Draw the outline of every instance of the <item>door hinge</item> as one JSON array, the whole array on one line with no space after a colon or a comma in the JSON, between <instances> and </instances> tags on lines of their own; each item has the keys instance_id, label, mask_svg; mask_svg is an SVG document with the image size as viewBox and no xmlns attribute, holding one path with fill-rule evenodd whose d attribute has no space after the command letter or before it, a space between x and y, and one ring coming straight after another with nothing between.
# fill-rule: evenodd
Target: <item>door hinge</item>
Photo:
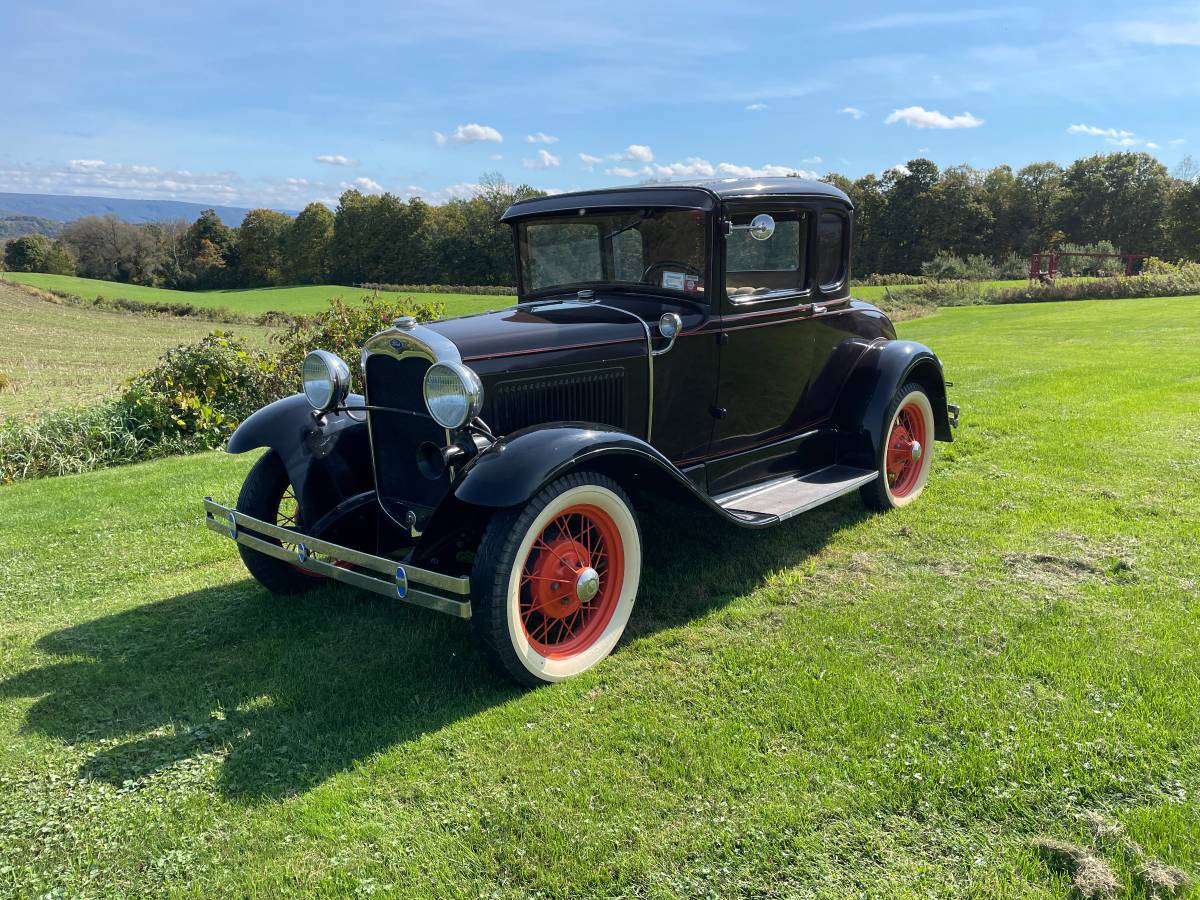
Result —
<instances>
[{"instance_id":1,"label":"door hinge","mask_svg":"<svg viewBox=\"0 0 1200 900\"><path fill-rule=\"evenodd\" d=\"M728 411L726 407L712 406L709 411L712 416L717 419L723 419L727 417Z\"/></svg>"},{"instance_id":2,"label":"door hinge","mask_svg":"<svg viewBox=\"0 0 1200 900\"><path fill-rule=\"evenodd\" d=\"M717 336L717 345L722 346L729 344L729 334L726 332L720 332Z\"/></svg>"}]
</instances>

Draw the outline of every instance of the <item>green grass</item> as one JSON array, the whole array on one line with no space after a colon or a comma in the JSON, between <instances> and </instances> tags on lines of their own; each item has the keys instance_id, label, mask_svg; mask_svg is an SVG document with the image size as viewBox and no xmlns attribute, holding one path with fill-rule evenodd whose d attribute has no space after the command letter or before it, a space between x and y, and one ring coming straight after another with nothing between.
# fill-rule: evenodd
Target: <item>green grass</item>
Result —
<instances>
[{"instance_id":1,"label":"green grass","mask_svg":"<svg viewBox=\"0 0 1200 900\"><path fill-rule=\"evenodd\" d=\"M964 413L956 444L939 446L930 489L913 508L871 517L852 496L759 535L678 514L645 519L647 567L628 639L601 667L567 684L522 694L487 673L462 622L336 588L297 599L273 599L248 581L229 542L200 528L199 497L233 498L252 459L208 454L0 488L0 894L264 896L1011 897L1066 897L1069 882L1033 854L1034 835L1083 841L1085 809L1119 821L1146 853L1196 872L1200 867L1200 481L1199 298L958 308L905 324L901 332L939 350ZM1107 857L1132 897L1135 859Z\"/></svg>"},{"instance_id":2,"label":"green grass","mask_svg":"<svg viewBox=\"0 0 1200 900\"><path fill-rule=\"evenodd\" d=\"M60 275L0 272L0 279L10 279L44 289L64 291L90 300L99 296L149 302L180 303L216 308L224 308L251 315L274 311L302 314L316 313L325 309L330 298L338 295L345 301L353 301L369 292L354 287L333 285L314 285L235 290L199 291L180 291ZM380 292L381 296L390 297L409 296L420 302L441 302L446 304L448 316L465 315L504 307L515 303L515 297L425 293L403 294Z\"/></svg>"},{"instance_id":3,"label":"green grass","mask_svg":"<svg viewBox=\"0 0 1200 900\"><path fill-rule=\"evenodd\" d=\"M129 377L154 364L164 351L179 344L194 341L215 329L229 331L257 343L266 343L267 329L246 325L225 325L173 317L158 318L70 306L46 301L0 281L0 320L4 327L0 339L0 370L9 383L0 390L0 420L10 416L29 417L50 409L90 403L115 393Z\"/></svg>"}]
</instances>

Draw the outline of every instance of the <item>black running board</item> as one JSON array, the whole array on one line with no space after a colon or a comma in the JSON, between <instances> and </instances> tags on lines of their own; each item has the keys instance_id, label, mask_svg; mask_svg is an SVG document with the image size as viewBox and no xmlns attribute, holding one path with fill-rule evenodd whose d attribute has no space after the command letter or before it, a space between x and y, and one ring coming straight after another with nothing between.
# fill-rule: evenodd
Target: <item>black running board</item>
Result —
<instances>
[{"instance_id":1,"label":"black running board","mask_svg":"<svg viewBox=\"0 0 1200 900\"><path fill-rule=\"evenodd\" d=\"M841 465L831 465L802 476L789 475L714 496L712 500L729 514L747 524L764 525L790 518L837 498L873 481L878 475L877 471Z\"/></svg>"}]
</instances>

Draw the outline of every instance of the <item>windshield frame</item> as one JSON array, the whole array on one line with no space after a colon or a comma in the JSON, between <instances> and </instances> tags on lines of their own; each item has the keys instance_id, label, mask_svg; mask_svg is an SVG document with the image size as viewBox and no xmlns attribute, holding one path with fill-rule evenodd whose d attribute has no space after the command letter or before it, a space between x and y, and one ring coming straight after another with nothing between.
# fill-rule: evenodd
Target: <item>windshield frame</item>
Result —
<instances>
[{"instance_id":1,"label":"windshield frame","mask_svg":"<svg viewBox=\"0 0 1200 900\"><path fill-rule=\"evenodd\" d=\"M714 243L716 215L711 211L672 206L653 205L649 206L615 206L578 207L574 213L554 212L526 216L511 220L516 267L518 303L566 294L574 294L582 290L610 291L668 297L673 301L687 303L706 309L714 307L709 287L713 282L715 251ZM525 226L545 220L586 219L590 216L604 216L627 222L639 216L648 208L660 213L699 213L702 217L703 232L702 243L703 261L699 267L706 290L700 294L648 284L614 281L584 281L559 284L535 290L530 289L526 282L526 256Z\"/></svg>"}]
</instances>

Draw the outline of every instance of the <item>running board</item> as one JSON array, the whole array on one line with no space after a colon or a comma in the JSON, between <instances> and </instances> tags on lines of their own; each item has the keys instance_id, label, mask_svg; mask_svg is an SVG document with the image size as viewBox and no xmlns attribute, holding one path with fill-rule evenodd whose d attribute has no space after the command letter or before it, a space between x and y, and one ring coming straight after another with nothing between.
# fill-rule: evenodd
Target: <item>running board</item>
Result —
<instances>
[{"instance_id":1,"label":"running board","mask_svg":"<svg viewBox=\"0 0 1200 900\"><path fill-rule=\"evenodd\" d=\"M749 524L759 525L785 520L837 498L871 482L879 476L877 471L841 465L831 465L799 477L792 475L745 487L712 497L713 501L733 516Z\"/></svg>"}]
</instances>

